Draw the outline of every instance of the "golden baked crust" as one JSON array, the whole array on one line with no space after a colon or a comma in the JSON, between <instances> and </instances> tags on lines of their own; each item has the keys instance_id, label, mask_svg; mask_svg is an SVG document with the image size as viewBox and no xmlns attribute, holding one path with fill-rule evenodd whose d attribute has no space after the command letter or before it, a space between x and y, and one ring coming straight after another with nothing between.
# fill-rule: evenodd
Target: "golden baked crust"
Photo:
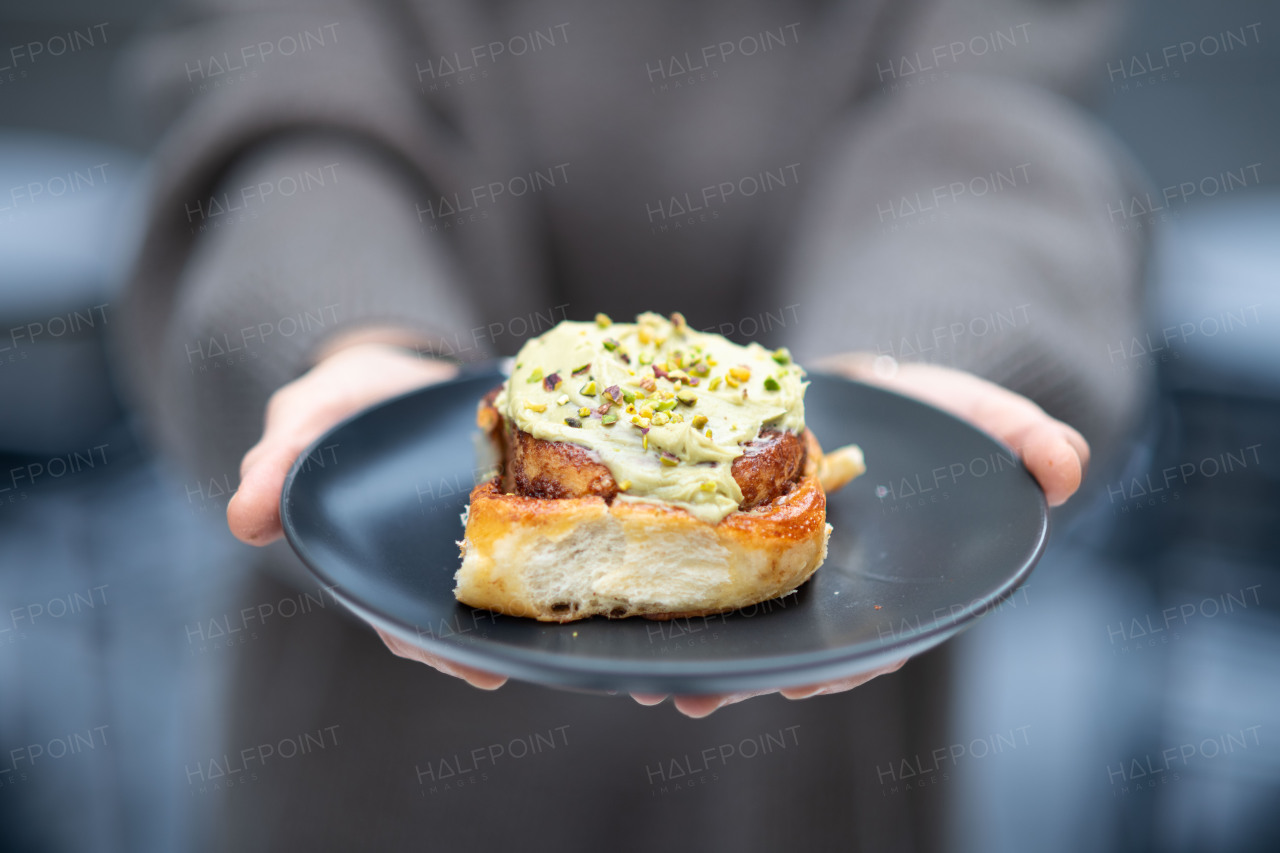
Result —
<instances>
[{"instance_id":1,"label":"golden baked crust","mask_svg":"<svg viewBox=\"0 0 1280 853\"><path fill-rule=\"evenodd\" d=\"M732 513L715 526L674 507L622 500L609 504L599 496L550 500L503 493L496 479L476 487L472 492L456 592L458 599L472 606L544 621L568 622L597 614L617 618L635 615L664 619L726 612L786 594L804 583L824 560L830 528L825 522L825 495L814 472L808 472L789 493L756 510ZM564 585L548 577L559 569L565 571ZM546 594L549 587L560 586L564 594Z\"/></svg>"}]
</instances>

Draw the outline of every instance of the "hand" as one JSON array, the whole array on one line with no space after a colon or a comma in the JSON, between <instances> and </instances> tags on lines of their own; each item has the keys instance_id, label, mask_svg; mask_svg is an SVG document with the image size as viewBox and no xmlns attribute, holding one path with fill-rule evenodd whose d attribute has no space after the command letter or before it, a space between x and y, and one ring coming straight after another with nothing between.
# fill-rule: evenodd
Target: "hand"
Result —
<instances>
[{"instance_id":1,"label":"hand","mask_svg":"<svg viewBox=\"0 0 1280 853\"><path fill-rule=\"evenodd\" d=\"M453 365L432 359L419 358L399 348L376 343L358 343L329 353L303 376L277 390L267 403L263 436L243 457L240 468L240 485L227 507L227 522L233 535L249 545L264 546L284 535L278 508L285 479L294 462L317 438L340 421L372 405L412 389L447 380L457 372Z\"/></svg>"},{"instance_id":2,"label":"hand","mask_svg":"<svg viewBox=\"0 0 1280 853\"><path fill-rule=\"evenodd\" d=\"M1031 400L972 374L936 365L895 362L870 358L864 354L845 354L818 361L813 367L828 370L926 402L971 424L1013 448L1044 491L1050 507L1062 505L1080 486L1090 460L1090 449L1082 435L1071 426L1053 418Z\"/></svg>"},{"instance_id":3,"label":"hand","mask_svg":"<svg viewBox=\"0 0 1280 853\"><path fill-rule=\"evenodd\" d=\"M972 424L1013 448L1043 489L1050 506L1060 506L1079 488L1090 459L1089 445L1076 429L1049 416L1031 400L974 375L935 365L880 362L863 354L844 354L816 362L813 366L873 384L926 402ZM864 684L876 676L898 670L906 660L858 677L805 687L703 696L676 696L675 708L694 719L707 716L718 708L756 696L778 691L789 700L845 691ZM659 704L667 697L663 695L633 694L634 700L645 705Z\"/></svg>"},{"instance_id":4,"label":"hand","mask_svg":"<svg viewBox=\"0 0 1280 853\"><path fill-rule=\"evenodd\" d=\"M227 507L228 528L240 541L257 546L267 545L284 535L278 510L284 480L298 456L334 424L374 404L407 391L450 379L457 371L450 363L415 356L400 348L371 341L368 333L331 345L309 372L275 392L267 405L263 436L242 458L240 486ZM395 655L421 661L444 673L460 677L480 688L493 689L504 683L507 678L463 667L407 645L378 629L379 635Z\"/></svg>"}]
</instances>

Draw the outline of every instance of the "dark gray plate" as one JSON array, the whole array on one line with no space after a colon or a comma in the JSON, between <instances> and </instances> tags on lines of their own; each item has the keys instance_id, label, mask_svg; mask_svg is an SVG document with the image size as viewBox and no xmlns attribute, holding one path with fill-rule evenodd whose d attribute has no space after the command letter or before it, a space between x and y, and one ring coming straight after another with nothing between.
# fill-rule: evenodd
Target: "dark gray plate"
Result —
<instances>
[{"instance_id":1,"label":"dark gray plate","mask_svg":"<svg viewBox=\"0 0 1280 853\"><path fill-rule=\"evenodd\" d=\"M396 398L335 427L298 461L283 487L281 515L288 540L314 574L363 619L450 660L513 677L560 687L694 694L807 684L861 673L942 643L1007 597L1026 579L1045 546L1049 521L1042 491L1011 451L961 421L909 398L828 375L814 374L806 396L807 423L826 448L856 441L866 453L868 472L829 498L829 521L834 527L827 560L811 580L793 595L727 615L669 621L592 619L563 625L502 616L460 605L451 594L463 530L460 517L476 477L474 414L478 398L503 379L495 369Z\"/></svg>"}]
</instances>

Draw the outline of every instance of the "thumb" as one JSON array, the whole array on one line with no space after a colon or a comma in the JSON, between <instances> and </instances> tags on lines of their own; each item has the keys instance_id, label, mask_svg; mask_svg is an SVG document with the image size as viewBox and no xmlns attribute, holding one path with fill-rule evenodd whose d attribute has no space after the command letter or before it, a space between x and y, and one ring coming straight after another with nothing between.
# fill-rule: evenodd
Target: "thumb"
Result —
<instances>
[{"instance_id":1,"label":"thumb","mask_svg":"<svg viewBox=\"0 0 1280 853\"><path fill-rule=\"evenodd\" d=\"M295 441L279 441L268 435L246 458L249 462L242 474L240 485L227 506L227 522L232 533L241 541L251 545L264 546L280 538L283 534L279 505L285 480L295 461L306 448Z\"/></svg>"}]
</instances>

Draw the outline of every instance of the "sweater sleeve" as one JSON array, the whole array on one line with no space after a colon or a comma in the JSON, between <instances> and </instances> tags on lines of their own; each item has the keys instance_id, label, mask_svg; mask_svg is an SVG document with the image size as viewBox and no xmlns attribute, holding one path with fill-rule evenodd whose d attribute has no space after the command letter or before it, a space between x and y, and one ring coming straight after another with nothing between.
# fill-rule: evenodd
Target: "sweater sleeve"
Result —
<instances>
[{"instance_id":1,"label":"sweater sleeve","mask_svg":"<svg viewBox=\"0 0 1280 853\"><path fill-rule=\"evenodd\" d=\"M410 194L395 172L356 145L313 137L267 146L246 156L210 197L192 202L194 228L204 228L174 282L168 315L148 326L139 322L127 340L143 381L137 388L164 443L190 466L211 477L236 476L241 455L260 435L265 404L272 391L307 371L319 346L340 331L367 326L400 328L426 352L460 360L476 360L489 354L484 337L462 333L477 326L477 311L462 295L466 278L446 250L421 233Z\"/></svg>"},{"instance_id":2,"label":"sweater sleeve","mask_svg":"<svg viewBox=\"0 0 1280 853\"><path fill-rule=\"evenodd\" d=\"M1141 388L1132 374L1114 369L1108 350L1137 327L1146 243L1143 235L1109 213L1137 189L1139 178L1120 150L1072 105L1049 91L995 76L957 74L941 82L870 99L831 139L822 163L823 182L807 200L793 257L781 281L784 294L805 315L793 347L800 356L851 350L873 351L904 360L940 363L971 371L1032 398L1051 414L1078 427L1094 447L1096 458L1108 455L1136 416Z\"/></svg>"},{"instance_id":3,"label":"sweater sleeve","mask_svg":"<svg viewBox=\"0 0 1280 853\"><path fill-rule=\"evenodd\" d=\"M260 434L265 401L272 391L307 369L317 348L337 332L369 325L399 327L438 354L471 361L489 351L483 331L498 304L506 317L545 303L528 222L519 209L506 208L477 228L445 228L435 210L495 173L508 173L508 152L492 132L451 122L441 106L416 89L407 50L427 25L340 3L270 3L236 9L232 0L193 10L136 46L125 72L131 102L143 102L167 127L153 160L143 240L127 287L119 347L126 386L166 448L201 475L237 477L239 458ZM473 295L482 281L484 302Z\"/></svg>"}]
</instances>

